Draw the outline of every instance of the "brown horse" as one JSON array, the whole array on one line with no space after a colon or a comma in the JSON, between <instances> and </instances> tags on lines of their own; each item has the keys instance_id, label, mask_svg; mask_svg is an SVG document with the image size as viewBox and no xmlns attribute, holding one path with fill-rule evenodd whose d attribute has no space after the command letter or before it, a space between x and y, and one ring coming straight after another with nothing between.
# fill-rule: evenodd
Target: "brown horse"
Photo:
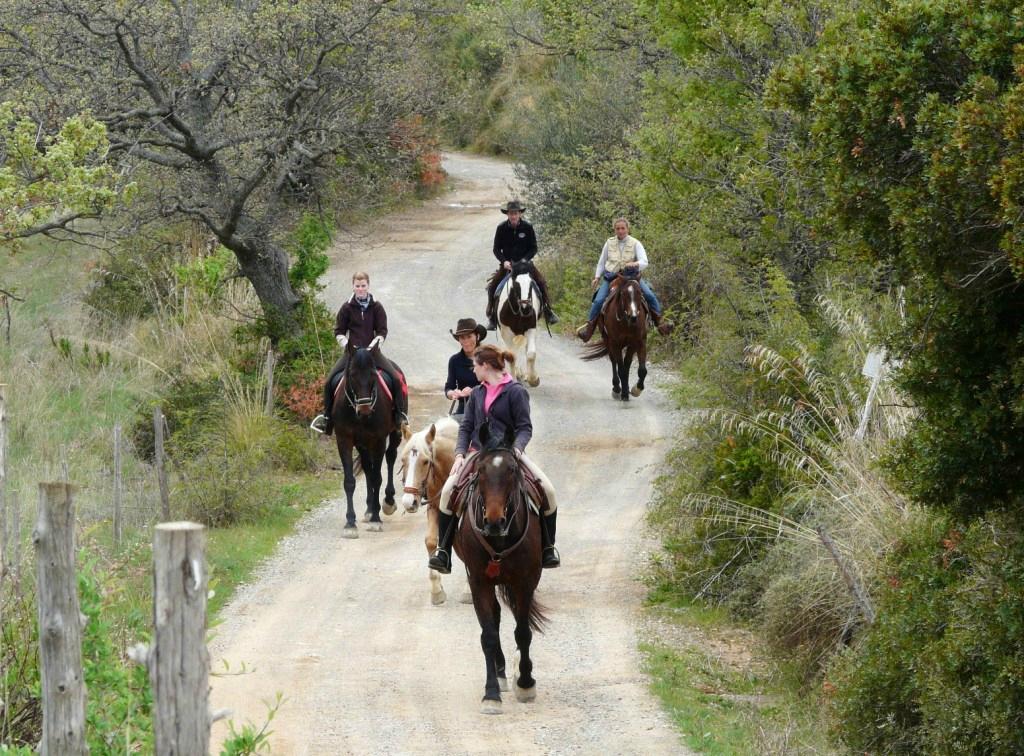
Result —
<instances>
[{"instance_id":1,"label":"brown horse","mask_svg":"<svg viewBox=\"0 0 1024 756\"><path fill-rule=\"evenodd\" d=\"M500 610L496 589L514 616L516 624L514 635L520 658L514 685L517 701L526 702L536 699L536 688L530 651L533 632L541 629L546 620L543 609L534 596L541 574L541 527L539 517L527 493L524 475L512 446L511 433L497 443L489 442L486 423L480 433L484 449L476 455L474 472L462 494L463 512L454 541L454 549L465 565L475 610L482 630L481 643L485 659L486 682L481 711L496 715L502 711L501 690L507 690L506 663L500 642Z\"/></svg>"},{"instance_id":2,"label":"brown horse","mask_svg":"<svg viewBox=\"0 0 1024 756\"><path fill-rule=\"evenodd\" d=\"M649 308L637 279L618 275L612 285L612 290L603 308L598 322L603 341L587 346L582 359L588 361L595 360L607 355L612 363L612 396L627 402L631 393L635 397L642 393L647 372L646 361ZM629 372L635 355L638 361L636 386L629 390Z\"/></svg>"},{"instance_id":3,"label":"brown horse","mask_svg":"<svg viewBox=\"0 0 1024 756\"><path fill-rule=\"evenodd\" d=\"M458 434L458 423L447 416L431 424L426 428L414 434L406 433L404 445L399 453L404 484L402 503L407 512L416 512L423 501L427 503L427 531L424 542L429 556L436 550L438 542L438 516L441 491L453 465ZM439 572L428 570L431 586L431 599L433 606L442 604L447 600Z\"/></svg>"}]
</instances>

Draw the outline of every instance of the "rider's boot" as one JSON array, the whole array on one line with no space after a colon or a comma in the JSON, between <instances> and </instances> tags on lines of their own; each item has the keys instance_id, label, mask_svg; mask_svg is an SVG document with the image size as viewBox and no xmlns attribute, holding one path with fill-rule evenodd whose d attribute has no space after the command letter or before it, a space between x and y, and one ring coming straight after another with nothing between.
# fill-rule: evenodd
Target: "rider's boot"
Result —
<instances>
[{"instance_id":1,"label":"rider's boot","mask_svg":"<svg viewBox=\"0 0 1024 756\"><path fill-rule=\"evenodd\" d=\"M486 313L487 319L487 330L494 331L497 329L497 325L493 298L489 298L488 301Z\"/></svg>"},{"instance_id":2,"label":"rider's boot","mask_svg":"<svg viewBox=\"0 0 1024 756\"><path fill-rule=\"evenodd\" d=\"M669 321L665 320L662 314L652 312L651 317L658 331L662 336L666 336L670 334L673 328L673 324Z\"/></svg>"},{"instance_id":3,"label":"rider's boot","mask_svg":"<svg viewBox=\"0 0 1024 756\"><path fill-rule=\"evenodd\" d=\"M451 574L451 546L454 535L454 524L455 516L439 511L438 530L438 546L428 563L429 568L443 574Z\"/></svg>"},{"instance_id":4,"label":"rider's boot","mask_svg":"<svg viewBox=\"0 0 1024 756\"><path fill-rule=\"evenodd\" d=\"M553 325L558 323L559 319L550 306L546 301L545 303L543 313L544 318L549 325Z\"/></svg>"},{"instance_id":5,"label":"rider's boot","mask_svg":"<svg viewBox=\"0 0 1024 756\"><path fill-rule=\"evenodd\" d=\"M576 335L585 343L589 341L593 334L596 327L597 319L595 318L590 320L576 331Z\"/></svg>"},{"instance_id":6,"label":"rider's boot","mask_svg":"<svg viewBox=\"0 0 1024 756\"><path fill-rule=\"evenodd\" d=\"M542 542L542 568L557 568L560 564L560 557L555 545L556 526L557 510L543 515L541 524Z\"/></svg>"}]
</instances>

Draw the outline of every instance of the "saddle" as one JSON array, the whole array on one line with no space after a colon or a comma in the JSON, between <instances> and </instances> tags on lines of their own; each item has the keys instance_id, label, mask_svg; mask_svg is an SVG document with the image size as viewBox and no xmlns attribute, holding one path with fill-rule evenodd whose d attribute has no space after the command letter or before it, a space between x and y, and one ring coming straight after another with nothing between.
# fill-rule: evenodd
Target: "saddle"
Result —
<instances>
[{"instance_id":1,"label":"saddle","mask_svg":"<svg viewBox=\"0 0 1024 756\"><path fill-rule=\"evenodd\" d=\"M466 461L452 489L452 511L459 516L469 508L478 498L476 487L476 477L479 455L475 451ZM546 511L549 505L540 482L525 465L520 465L523 487L536 512Z\"/></svg>"}]
</instances>

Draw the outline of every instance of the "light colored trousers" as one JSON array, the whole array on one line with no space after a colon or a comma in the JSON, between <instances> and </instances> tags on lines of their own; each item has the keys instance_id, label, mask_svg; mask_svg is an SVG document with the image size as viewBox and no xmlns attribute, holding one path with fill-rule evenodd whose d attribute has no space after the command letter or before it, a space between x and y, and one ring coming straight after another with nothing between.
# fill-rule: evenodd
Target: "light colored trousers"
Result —
<instances>
[{"instance_id":1,"label":"light colored trousers","mask_svg":"<svg viewBox=\"0 0 1024 756\"><path fill-rule=\"evenodd\" d=\"M540 483L548 502L548 506L544 513L549 514L556 512L556 502L555 491L550 481L540 468L522 451L518 456L519 461L527 467ZM457 481L458 475L450 474L442 489L439 504L440 511L448 515L454 514L450 508L450 502L454 486ZM469 464L469 457L465 463Z\"/></svg>"}]
</instances>

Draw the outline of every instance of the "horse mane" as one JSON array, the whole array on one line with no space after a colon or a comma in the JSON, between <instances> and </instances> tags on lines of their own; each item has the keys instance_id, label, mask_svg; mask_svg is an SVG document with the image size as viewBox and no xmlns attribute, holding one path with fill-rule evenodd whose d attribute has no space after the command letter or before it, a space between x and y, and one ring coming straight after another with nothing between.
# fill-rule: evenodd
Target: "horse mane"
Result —
<instances>
[{"instance_id":1,"label":"horse mane","mask_svg":"<svg viewBox=\"0 0 1024 756\"><path fill-rule=\"evenodd\" d=\"M371 353L368 349L361 348L355 350L350 359L350 365L359 370L374 370L375 367Z\"/></svg>"}]
</instances>

